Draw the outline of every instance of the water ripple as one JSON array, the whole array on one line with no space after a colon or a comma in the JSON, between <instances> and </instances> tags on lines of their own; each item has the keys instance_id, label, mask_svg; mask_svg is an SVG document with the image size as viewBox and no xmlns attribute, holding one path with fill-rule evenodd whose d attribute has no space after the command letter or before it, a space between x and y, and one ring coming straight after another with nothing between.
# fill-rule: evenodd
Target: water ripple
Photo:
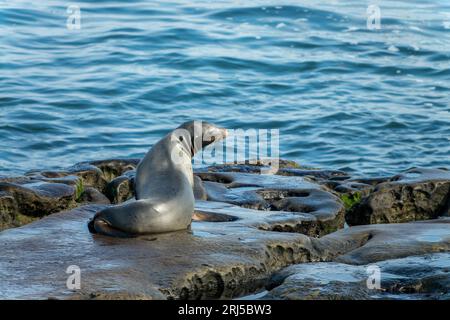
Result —
<instances>
[{"instance_id":1,"label":"water ripple","mask_svg":"<svg viewBox=\"0 0 450 320\"><path fill-rule=\"evenodd\" d=\"M37 167L54 168L70 165L77 161L118 156L141 157L151 145L170 129L183 121L194 118L209 120L231 128L279 128L281 155L309 165L347 170L356 174L391 174L413 166L450 167L449 131L450 127L450 34L450 5L444 1L390 1L382 4L382 25L380 30L368 30L366 26L366 4L359 1L316 3L304 0L287 1L255 0L250 4L239 0L199 1L176 0L155 2L141 0L121 1L77 1L81 8L81 30L67 30L67 3L60 0L31 3L25 0L0 1L0 174L16 174Z\"/></svg>"}]
</instances>

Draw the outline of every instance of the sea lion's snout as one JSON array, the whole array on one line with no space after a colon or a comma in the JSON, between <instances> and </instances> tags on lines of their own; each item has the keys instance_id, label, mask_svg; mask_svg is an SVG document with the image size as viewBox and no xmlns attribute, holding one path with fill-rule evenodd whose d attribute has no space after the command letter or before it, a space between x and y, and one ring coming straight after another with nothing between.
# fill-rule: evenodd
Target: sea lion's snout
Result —
<instances>
[{"instance_id":1,"label":"sea lion's snout","mask_svg":"<svg viewBox=\"0 0 450 320\"><path fill-rule=\"evenodd\" d=\"M204 121L195 120L184 123L176 129L175 139L178 139L178 141L186 145L185 150L191 150L192 156L199 150L215 142L225 139L228 135L227 129L219 127L211 123Z\"/></svg>"},{"instance_id":2,"label":"sea lion's snout","mask_svg":"<svg viewBox=\"0 0 450 320\"><path fill-rule=\"evenodd\" d=\"M208 123L204 123L203 128L202 142L202 146L203 148L215 142L216 142L220 141L224 139L228 136L228 132L227 129L214 126L214 125Z\"/></svg>"}]
</instances>

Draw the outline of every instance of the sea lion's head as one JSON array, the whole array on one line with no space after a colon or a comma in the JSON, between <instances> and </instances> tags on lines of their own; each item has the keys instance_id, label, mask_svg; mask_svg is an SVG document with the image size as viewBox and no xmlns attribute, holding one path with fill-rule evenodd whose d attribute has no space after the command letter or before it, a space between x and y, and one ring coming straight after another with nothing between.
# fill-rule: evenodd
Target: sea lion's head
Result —
<instances>
[{"instance_id":1,"label":"sea lion's head","mask_svg":"<svg viewBox=\"0 0 450 320\"><path fill-rule=\"evenodd\" d=\"M210 123L203 121L194 120L194 121L185 122L174 131L175 135L179 142L183 144L185 150L189 150L191 156L192 156L201 149L213 143L221 140L225 138L228 134L226 129L218 127Z\"/></svg>"}]
</instances>

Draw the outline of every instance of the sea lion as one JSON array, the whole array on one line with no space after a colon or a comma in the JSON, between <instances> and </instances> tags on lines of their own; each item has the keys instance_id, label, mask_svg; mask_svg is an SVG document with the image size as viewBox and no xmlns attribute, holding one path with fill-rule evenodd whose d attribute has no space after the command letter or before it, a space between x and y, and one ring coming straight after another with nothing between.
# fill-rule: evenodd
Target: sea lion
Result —
<instances>
[{"instance_id":1,"label":"sea lion","mask_svg":"<svg viewBox=\"0 0 450 320\"><path fill-rule=\"evenodd\" d=\"M187 229L191 224L195 200L193 192L194 183L192 165L192 158L197 151L212 143L225 138L227 134L226 129L220 128L206 122L198 121L191 121L185 123L167 135L153 146L137 166L135 181L135 198L120 205L107 208L96 213L89 225L91 232L112 236L124 237L145 234L160 233Z\"/></svg>"}]
</instances>

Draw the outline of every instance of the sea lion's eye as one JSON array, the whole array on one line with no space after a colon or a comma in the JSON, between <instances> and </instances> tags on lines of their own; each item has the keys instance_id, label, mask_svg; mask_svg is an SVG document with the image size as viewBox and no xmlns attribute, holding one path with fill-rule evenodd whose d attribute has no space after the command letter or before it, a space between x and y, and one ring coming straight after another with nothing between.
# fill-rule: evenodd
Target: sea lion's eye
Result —
<instances>
[{"instance_id":1,"label":"sea lion's eye","mask_svg":"<svg viewBox=\"0 0 450 320\"><path fill-rule=\"evenodd\" d=\"M183 137L181 136L180 135L179 139L182 143L183 140Z\"/></svg>"}]
</instances>

